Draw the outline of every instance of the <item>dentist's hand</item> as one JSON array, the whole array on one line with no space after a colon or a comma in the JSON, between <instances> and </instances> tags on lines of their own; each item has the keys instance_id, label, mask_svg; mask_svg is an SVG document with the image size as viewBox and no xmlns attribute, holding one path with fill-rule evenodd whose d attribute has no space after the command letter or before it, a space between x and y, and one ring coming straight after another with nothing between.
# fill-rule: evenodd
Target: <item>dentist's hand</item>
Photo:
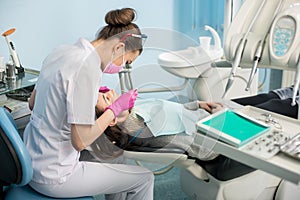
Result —
<instances>
[{"instance_id":1,"label":"dentist's hand","mask_svg":"<svg viewBox=\"0 0 300 200\"><path fill-rule=\"evenodd\" d=\"M126 110L127 110L131 109L134 105L136 98L138 94L137 90L135 89L136 90L131 90L126 93L125 93L118 98L109 106L105 108L105 112L108 109L112 110L112 113L113 111L115 117L119 116L119 114Z\"/></svg>"}]
</instances>

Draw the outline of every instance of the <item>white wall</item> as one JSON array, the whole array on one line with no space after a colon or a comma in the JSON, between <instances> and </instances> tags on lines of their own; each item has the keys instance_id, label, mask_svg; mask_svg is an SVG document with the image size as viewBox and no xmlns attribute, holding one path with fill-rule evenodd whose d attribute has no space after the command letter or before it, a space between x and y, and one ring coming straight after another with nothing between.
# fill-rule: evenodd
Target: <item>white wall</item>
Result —
<instances>
[{"instance_id":1,"label":"white wall","mask_svg":"<svg viewBox=\"0 0 300 200\"><path fill-rule=\"evenodd\" d=\"M68 44L76 42L79 37L84 37L90 40L93 39L98 29L105 25L104 18L105 14L110 10L125 7L133 7L137 12L138 16L136 23L143 29L150 30L154 29L167 30L173 30L173 0L153 0L149 1L143 0L45 0L0 0L0 30L1 34L12 27L16 28L16 32L9 37L14 43L22 65L26 68L30 68L39 70L43 60L52 49L61 44ZM134 66L135 69L139 69L133 78L136 87L140 86L142 81L154 82L160 85L176 85L183 81L162 70L157 64L157 56L159 52L152 49L160 49L162 43L168 43L162 48L172 48L173 42L168 35L160 39L156 32L152 30L154 37L149 36L147 43L150 44L149 51L145 50L139 58ZM9 52L4 38L0 39L0 55L5 56L6 62L9 57ZM116 75L105 76L103 82L112 87L116 87L118 79Z\"/></svg>"},{"instance_id":2,"label":"white wall","mask_svg":"<svg viewBox=\"0 0 300 200\"><path fill-rule=\"evenodd\" d=\"M24 67L40 69L42 61L49 52L56 46L61 44L74 43L80 37L85 37L92 40L97 30L104 25L104 16L109 10L128 6L136 9L138 14L138 18L136 22L141 27L157 27L172 28L172 0L166 0L162 1L156 0L149 1L133 0L55 0L0 0L0 31L2 33L12 27L16 27L16 32L10 37L14 42L21 61ZM8 56L8 50L4 38L0 40L0 55ZM161 15L158 13L164 13Z\"/></svg>"}]
</instances>

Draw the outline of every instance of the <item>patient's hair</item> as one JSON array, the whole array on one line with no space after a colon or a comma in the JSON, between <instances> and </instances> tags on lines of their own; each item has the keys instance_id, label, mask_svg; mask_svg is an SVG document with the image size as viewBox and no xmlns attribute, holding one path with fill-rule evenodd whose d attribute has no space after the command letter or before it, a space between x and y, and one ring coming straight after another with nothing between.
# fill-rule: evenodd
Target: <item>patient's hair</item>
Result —
<instances>
[{"instance_id":1,"label":"patient's hair","mask_svg":"<svg viewBox=\"0 0 300 200\"><path fill-rule=\"evenodd\" d=\"M111 142L117 146L122 149L125 149L127 144L128 144L132 136L130 136L127 134L123 133L121 129L116 125L114 126L108 126L104 132L104 133ZM103 111L98 110L100 109L95 108L96 117L99 118L103 113Z\"/></svg>"}]
</instances>

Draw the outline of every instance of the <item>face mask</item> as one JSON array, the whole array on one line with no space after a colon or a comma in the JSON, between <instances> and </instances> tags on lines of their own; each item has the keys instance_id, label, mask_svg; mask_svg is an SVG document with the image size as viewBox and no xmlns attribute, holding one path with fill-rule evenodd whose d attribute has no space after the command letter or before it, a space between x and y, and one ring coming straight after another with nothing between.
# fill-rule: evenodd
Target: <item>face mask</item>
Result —
<instances>
[{"instance_id":1,"label":"face mask","mask_svg":"<svg viewBox=\"0 0 300 200\"><path fill-rule=\"evenodd\" d=\"M123 55L123 61L122 65L119 66L113 63L113 61L112 63L114 54L113 52L111 60L107 65L103 71L103 73L112 74L114 74L120 72L122 69L124 65L125 67L124 52Z\"/></svg>"}]
</instances>

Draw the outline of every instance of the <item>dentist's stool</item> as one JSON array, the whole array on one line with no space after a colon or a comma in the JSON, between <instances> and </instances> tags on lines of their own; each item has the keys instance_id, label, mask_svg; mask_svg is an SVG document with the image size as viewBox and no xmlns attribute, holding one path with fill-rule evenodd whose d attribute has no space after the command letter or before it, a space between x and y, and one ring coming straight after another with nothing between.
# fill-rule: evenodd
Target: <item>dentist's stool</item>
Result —
<instances>
[{"instance_id":1,"label":"dentist's stool","mask_svg":"<svg viewBox=\"0 0 300 200\"><path fill-rule=\"evenodd\" d=\"M10 200L27 199L25 200L35 199L44 200L48 200L57 199L42 195L30 188L28 184L32 177L33 173L32 165L30 156L17 130L16 125L12 116L4 107L0 107L0 158L1 162L0 169L0 199ZM83 197L79 198L70 198L75 200L92 200L92 197ZM70 200L69 198L64 200Z\"/></svg>"}]
</instances>

